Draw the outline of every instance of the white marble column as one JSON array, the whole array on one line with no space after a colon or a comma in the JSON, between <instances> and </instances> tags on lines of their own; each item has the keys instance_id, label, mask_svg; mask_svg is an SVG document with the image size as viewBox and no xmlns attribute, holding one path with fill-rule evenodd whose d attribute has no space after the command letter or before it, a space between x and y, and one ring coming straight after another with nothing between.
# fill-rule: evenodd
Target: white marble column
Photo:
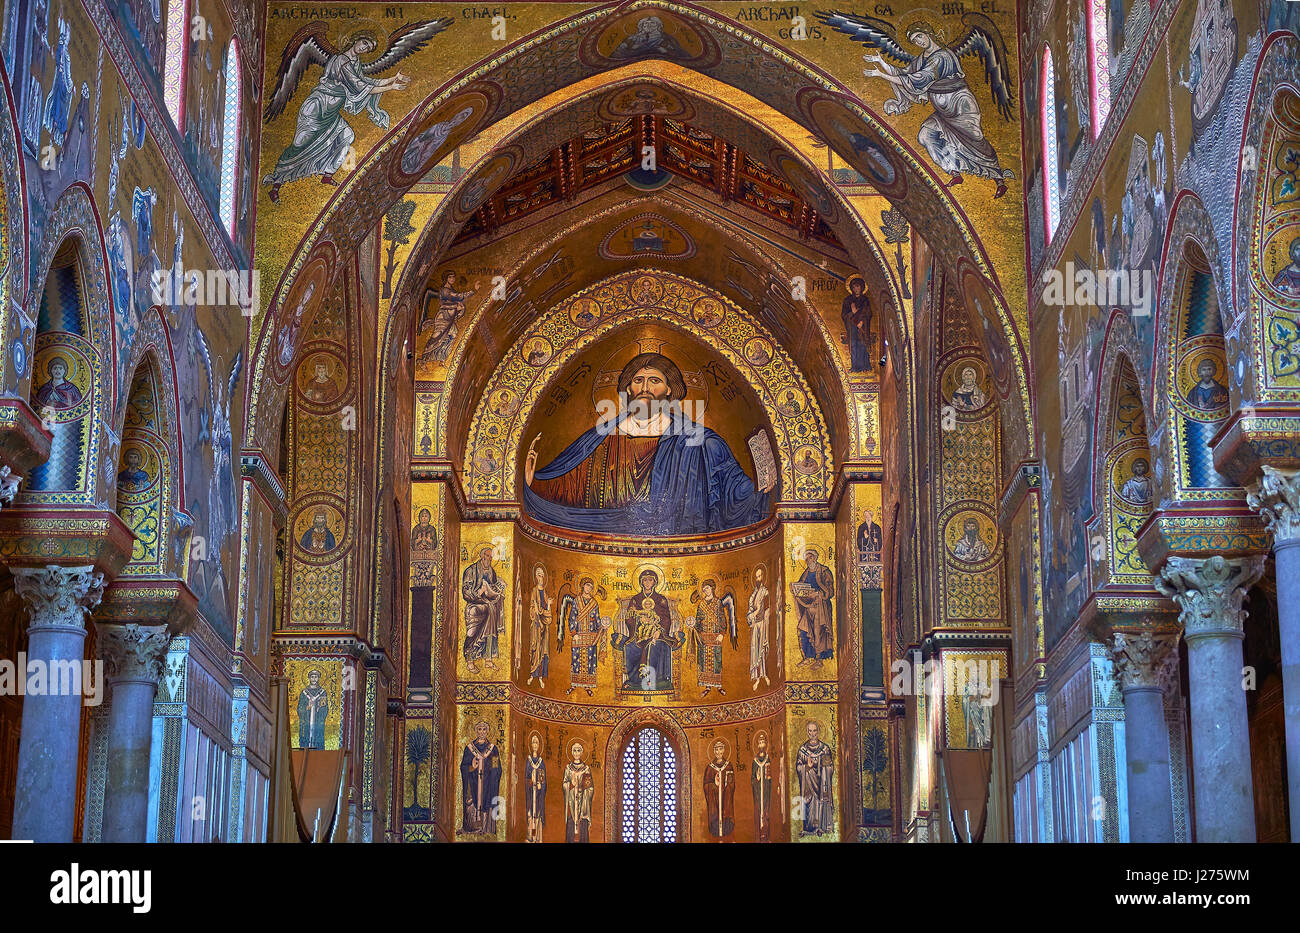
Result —
<instances>
[{"instance_id":1,"label":"white marble column","mask_svg":"<svg viewBox=\"0 0 1300 933\"><path fill-rule=\"evenodd\" d=\"M1134 635L1115 633L1107 643L1120 681L1124 707L1125 745L1129 838L1131 842L1174 842L1169 742L1164 713L1163 669L1169 664L1178 636L1144 632Z\"/></svg>"},{"instance_id":2,"label":"white marble column","mask_svg":"<svg viewBox=\"0 0 1300 933\"><path fill-rule=\"evenodd\" d=\"M107 732L107 757L101 837L102 842L145 842L148 821L148 802L153 703L170 640L166 625L98 624L97 652L105 661L108 683L112 693Z\"/></svg>"},{"instance_id":3,"label":"white marble column","mask_svg":"<svg viewBox=\"0 0 1300 933\"><path fill-rule=\"evenodd\" d=\"M1291 842L1300 842L1300 471L1283 472L1265 464L1260 484L1247 497L1250 507L1259 511L1273 535L1276 564L1277 603L1282 668Z\"/></svg>"},{"instance_id":4,"label":"white marble column","mask_svg":"<svg viewBox=\"0 0 1300 933\"><path fill-rule=\"evenodd\" d=\"M28 627L27 667L30 672L35 664L43 666L47 674L45 691L24 695L12 833L14 839L32 839L38 842L72 842L75 828L76 789L82 703L82 682L86 614L102 599L104 577L90 566L64 567L51 565L43 568L12 568L15 590L27 604L32 618Z\"/></svg>"},{"instance_id":5,"label":"white marble column","mask_svg":"<svg viewBox=\"0 0 1300 933\"><path fill-rule=\"evenodd\" d=\"M1217 556L1201 559L1169 557L1154 581L1157 589L1178 604L1187 645L1197 842L1255 842L1256 836L1246 696L1243 685L1244 596L1263 571L1263 555L1229 559Z\"/></svg>"}]
</instances>

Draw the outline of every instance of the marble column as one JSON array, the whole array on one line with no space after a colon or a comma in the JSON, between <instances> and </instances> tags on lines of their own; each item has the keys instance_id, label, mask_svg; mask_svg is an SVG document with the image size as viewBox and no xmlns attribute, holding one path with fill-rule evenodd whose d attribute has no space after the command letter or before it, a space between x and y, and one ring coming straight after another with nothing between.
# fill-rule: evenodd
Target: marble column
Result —
<instances>
[{"instance_id":1,"label":"marble column","mask_svg":"<svg viewBox=\"0 0 1300 933\"><path fill-rule=\"evenodd\" d=\"M1260 513L1273 535L1276 564L1277 605L1281 652L1291 841L1300 843L1300 471L1284 472L1265 464L1259 487L1248 494L1248 504Z\"/></svg>"},{"instance_id":2,"label":"marble column","mask_svg":"<svg viewBox=\"0 0 1300 933\"><path fill-rule=\"evenodd\" d=\"M1169 664L1178 636L1143 632L1135 635L1115 633L1107 643L1120 681L1125 713L1125 743L1129 837L1131 842L1174 842L1174 832L1168 732L1164 712L1163 669Z\"/></svg>"},{"instance_id":3,"label":"marble column","mask_svg":"<svg viewBox=\"0 0 1300 933\"><path fill-rule=\"evenodd\" d=\"M52 565L42 568L12 568L15 590L29 607L31 619L28 629L27 666L29 673L38 664L46 669L49 686L42 691L24 695L12 832L14 839L33 839L38 842L73 842L76 818L76 790L82 704L82 683L86 615L102 598L104 577L91 566L65 567Z\"/></svg>"},{"instance_id":4,"label":"marble column","mask_svg":"<svg viewBox=\"0 0 1300 933\"><path fill-rule=\"evenodd\" d=\"M1217 555L1201 559L1170 556L1154 581L1157 589L1178 604L1187 645L1197 842L1255 842L1256 834L1246 697L1243 685L1244 596L1263 571L1264 555L1228 559Z\"/></svg>"},{"instance_id":5,"label":"marble column","mask_svg":"<svg viewBox=\"0 0 1300 933\"><path fill-rule=\"evenodd\" d=\"M166 625L98 624L97 652L105 661L108 685L112 692L107 731L107 754L101 842L145 842L148 820L149 782L153 703L171 638Z\"/></svg>"}]
</instances>

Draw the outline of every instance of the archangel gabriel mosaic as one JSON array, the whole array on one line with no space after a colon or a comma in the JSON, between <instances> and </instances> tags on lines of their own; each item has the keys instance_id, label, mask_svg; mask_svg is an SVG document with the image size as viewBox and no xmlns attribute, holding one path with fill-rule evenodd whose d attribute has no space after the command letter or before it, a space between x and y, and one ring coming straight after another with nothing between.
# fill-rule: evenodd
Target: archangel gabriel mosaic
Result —
<instances>
[{"instance_id":1,"label":"archangel gabriel mosaic","mask_svg":"<svg viewBox=\"0 0 1300 933\"><path fill-rule=\"evenodd\" d=\"M914 103L929 103L934 111L921 125L917 138L934 162L949 175L950 188L963 183L965 173L995 180L994 199L1003 197L1007 190L1005 180L1014 174L1001 166L997 153L984 134L979 103L970 88L962 66L962 58L975 57L982 63L986 82L1003 119L1013 119L1014 88L1005 41L997 25L983 13L965 13L960 20L965 31L949 44L939 29L923 19L906 25L904 36L918 51L909 53L899 41L898 28L883 20L866 15L818 12L819 19L871 50L862 59L872 66L862 71L865 77L882 79L890 85L895 96L884 103L884 113L894 115L906 113Z\"/></svg>"},{"instance_id":2,"label":"archangel gabriel mosaic","mask_svg":"<svg viewBox=\"0 0 1300 933\"><path fill-rule=\"evenodd\" d=\"M269 199L277 203L282 184L319 174L322 184L335 185L334 175L348 161L356 134L342 115L366 113L376 125L387 130L391 117L379 104L385 91L405 89L411 80L402 71L383 79L376 77L420 49L452 23L445 19L408 23L393 33L381 55L363 63L360 56L373 54L380 46L377 37L369 31L359 31L341 39L338 48L327 37L325 23L316 20L303 27L286 45L264 117L268 123L277 118L290 103L301 80L313 64L323 68L317 84L300 106L293 141L282 153L273 171L263 181L270 186Z\"/></svg>"}]
</instances>

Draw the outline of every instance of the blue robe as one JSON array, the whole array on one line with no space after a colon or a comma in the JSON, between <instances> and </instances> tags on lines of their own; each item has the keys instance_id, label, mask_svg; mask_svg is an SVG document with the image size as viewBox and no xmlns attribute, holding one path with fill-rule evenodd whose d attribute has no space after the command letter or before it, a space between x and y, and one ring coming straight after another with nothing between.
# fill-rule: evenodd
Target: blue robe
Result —
<instances>
[{"instance_id":1,"label":"blue robe","mask_svg":"<svg viewBox=\"0 0 1300 933\"><path fill-rule=\"evenodd\" d=\"M1187 399L1190 404L1202 410L1211 410L1226 404L1228 400L1228 394L1226 388L1216 380L1212 380L1212 385L1208 387L1198 383L1188 392Z\"/></svg>"},{"instance_id":2,"label":"blue robe","mask_svg":"<svg viewBox=\"0 0 1300 933\"><path fill-rule=\"evenodd\" d=\"M64 33L65 24L60 20L60 36L57 47L55 76L44 106L43 123L58 147L62 148L68 129L71 100L75 87L71 76L68 34Z\"/></svg>"},{"instance_id":3,"label":"blue robe","mask_svg":"<svg viewBox=\"0 0 1300 933\"><path fill-rule=\"evenodd\" d=\"M671 612L666 598L656 591L650 594L659 623L659 628L655 638L637 641L637 622L632 604L639 605L646 596L642 591L622 601L622 610L627 616L631 634L611 633L611 646L624 654L624 689L649 691L673 689L673 652L682 645L682 639L672 634ZM644 673L640 670L643 666L649 669Z\"/></svg>"},{"instance_id":4,"label":"blue robe","mask_svg":"<svg viewBox=\"0 0 1300 933\"><path fill-rule=\"evenodd\" d=\"M300 546L305 550L310 552L319 550L313 546L312 541L314 526L310 526L304 533L300 542ZM336 545L336 541L335 537L330 530L326 529L324 547L319 549L321 551L327 551L333 549Z\"/></svg>"},{"instance_id":5,"label":"blue robe","mask_svg":"<svg viewBox=\"0 0 1300 933\"><path fill-rule=\"evenodd\" d=\"M132 206L137 229L136 246L136 253L142 263L146 261L152 253L152 217L154 192L150 189L142 190L136 186L133 193Z\"/></svg>"},{"instance_id":6,"label":"blue robe","mask_svg":"<svg viewBox=\"0 0 1300 933\"><path fill-rule=\"evenodd\" d=\"M528 514L541 522L575 530L628 535L696 535L744 527L762 521L768 514L772 493L760 493L733 455L726 441L714 432L675 412L668 430L660 438L653 463L648 501L610 508L591 508L565 505L546 499L525 486L524 503ZM555 480L584 463L610 432L609 424L593 426L545 467L536 471L534 479Z\"/></svg>"}]
</instances>

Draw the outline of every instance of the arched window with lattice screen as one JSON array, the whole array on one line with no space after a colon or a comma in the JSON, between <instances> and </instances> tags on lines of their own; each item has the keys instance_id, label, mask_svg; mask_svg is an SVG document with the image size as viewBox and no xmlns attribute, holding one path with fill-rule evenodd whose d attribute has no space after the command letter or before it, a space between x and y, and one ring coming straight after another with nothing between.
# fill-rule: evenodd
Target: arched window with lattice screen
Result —
<instances>
[{"instance_id":1,"label":"arched window with lattice screen","mask_svg":"<svg viewBox=\"0 0 1300 933\"><path fill-rule=\"evenodd\" d=\"M1109 114L1111 104L1110 73L1109 69L1110 53L1107 0L1088 0L1089 9L1088 22L1088 61L1090 78L1091 134L1094 140L1099 137Z\"/></svg>"},{"instance_id":2,"label":"arched window with lattice screen","mask_svg":"<svg viewBox=\"0 0 1300 933\"><path fill-rule=\"evenodd\" d=\"M1049 48L1044 48L1042 64L1040 104L1041 108L1040 121L1043 163L1044 205L1046 242L1050 244L1059 222L1059 174L1056 117L1056 83L1052 56Z\"/></svg>"},{"instance_id":3,"label":"arched window with lattice screen","mask_svg":"<svg viewBox=\"0 0 1300 933\"><path fill-rule=\"evenodd\" d=\"M677 753L668 737L655 726L646 726L631 735L624 746L621 771L621 827L620 838L621 842L650 843L673 842L678 840L677 785Z\"/></svg>"},{"instance_id":4,"label":"arched window with lattice screen","mask_svg":"<svg viewBox=\"0 0 1300 933\"><path fill-rule=\"evenodd\" d=\"M225 93L220 186L220 209L222 222L233 238L235 234L235 206L239 160L241 103L240 98L241 83L238 44L233 38L228 46L225 67Z\"/></svg>"},{"instance_id":5,"label":"arched window with lattice screen","mask_svg":"<svg viewBox=\"0 0 1300 933\"><path fill-rule=\"evenodd\" d=\"M190 0L168 0L167 10L164 73L164 103L177 129L183 131L184 79L189 40L189 18Z\"/></svg>"}]
</instances>

